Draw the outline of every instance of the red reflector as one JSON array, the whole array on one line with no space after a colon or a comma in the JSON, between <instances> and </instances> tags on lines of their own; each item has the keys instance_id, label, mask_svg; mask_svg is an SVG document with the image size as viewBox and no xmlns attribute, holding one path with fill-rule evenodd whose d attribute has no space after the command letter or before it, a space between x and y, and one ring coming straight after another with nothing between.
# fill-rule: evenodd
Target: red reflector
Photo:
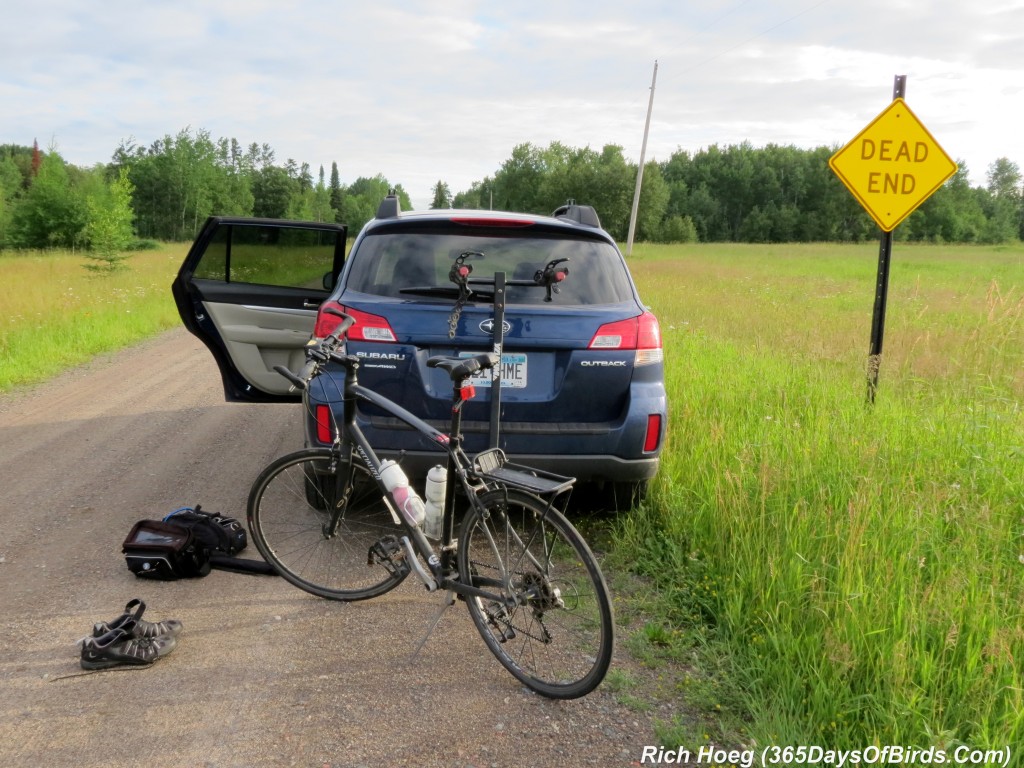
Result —
<instances>
[{"instance_id":1,"label":"red reflector","mask_svg":"<svg viewBox=\"0 0 1024 768\"><path fill-rule=\"evenodd\" d=\"M475 386L471 384L465 385L460 389L460 396L461 400L466 401L474 398L476 393Z\"/></svg>"},{"instance_id":2,"label":"red reflector","mask_svg":"<svg viewBox=\"0 0 1024 768\"><path fill-rule=\"evenodd\" d=\"M645 453L653 452L657 449L660 442L661 432L661 416L658 414L648 414L647 429L643 449Z\"/></svg>"},{"instance_id":3,"label":"red reflector","mask_svg":"<svg viewBox=\"0 0 1024 768\"><path fill-rule=\"evenodd\" d=\"M330 407L324 404L318 404L315 409L316 423L316 432L317 440L322 443L329 444L333 443L332 417Z\"/></svg>"}]
</instances>

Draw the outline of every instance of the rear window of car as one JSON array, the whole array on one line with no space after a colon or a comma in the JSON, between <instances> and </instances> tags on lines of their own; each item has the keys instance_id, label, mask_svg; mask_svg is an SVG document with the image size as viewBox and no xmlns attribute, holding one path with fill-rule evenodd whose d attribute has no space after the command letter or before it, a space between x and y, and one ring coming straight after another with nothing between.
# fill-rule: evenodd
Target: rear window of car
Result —
<instances>
[{"instance_id":1,"label":"rear window of car","mask_svg":"<svg viewBox=\"0 0 1024 768\"><path fill-rule=\"evenodd\" d=\"M552 304L571 305L615 304L633 299L630 279L617 249L604 241L552 236L502 236L435 232L392 232L366 235L351 258L345 289L385 297L431 301L451 301L441 292L455 288L448 275L458 256L468 253L465 263L472 267L471 279L492 280L496 272L504 271L509 282L505 300L510 304L545 304L546 290L533 282L535 274L554 259L569 259L559 267L567 267L568 274L552 298ZM430 295L430 288L440 289L435 297ZM516 285L514 281L528 281L530 285Z\"/></svg>"}]
</instances>

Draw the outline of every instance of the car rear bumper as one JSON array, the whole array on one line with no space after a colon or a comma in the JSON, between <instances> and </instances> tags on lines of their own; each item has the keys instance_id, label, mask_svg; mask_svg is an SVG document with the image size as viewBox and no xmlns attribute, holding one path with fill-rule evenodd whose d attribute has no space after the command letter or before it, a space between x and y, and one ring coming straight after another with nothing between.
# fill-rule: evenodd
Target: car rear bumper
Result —
<instances>
[{"instance_id":1,"label":"car rear bumper","mask_svg":"<svg viewBox=\"0 0 1024 768\"><path fill-rule=\"evenodd\" d=\"M614 482L641 482L653 478L658 471L659 457L653 457L636 460L626 460L615 456L595 455L533 455L509 454L509 461L529 467L569 477L575 477L581 482L605 481ZM411 478L423 478L432 466L444 463L445 455L435 451L415 452L410 451L403 453L402 467ZM378 452L381 458L398 459L401 453L384 450Z\"/></svg>"},{"instance_id":2,"label":"car rear bumper","mask_svg":"<svg viewBox=\"0 0 1024 768\"><path fill-rule=\"evenodd\" d=\"M513 462L577 479L585 483L640 483L655 477L666 430L666 401L663 387L660 381L633 386L630 408L617 421L583 423L553 422L549 423L501 421L498 444ZM435 450L413 429L397 418L356 413L357 422L380 458L396 460L401 455L406 474L422 479L433 465L445 462L445 453ZM463 422L464 449L471 457L491 446L490 424L484 422L468 420ZM306 420L306 440L308 445L321 445L317 438L315 422L311 414ZM642 449L647 445L651 418L656 419L656 439L650 451ZM449 425L428 420L437 430L446 431Z\"/></svg>"},{"instance_id":3,"label":"car rear bumper","mask_svg":"<svg viewBox=\"0 0 1024 768\"><path fill-rule=\"evenodd\" d=\"M600 450L612 446L638 445L643 442L642 424L614 427L590 425L576 430L564 424L549 431L508 429L502 432L499 442L511 462L575 478L581 481L640 482L653 478L658 471L660 450L634 457L627 458ZM360 425L377 454L383 459L397 460L401 455L403 468L410 477L423 478L431 467L445 461L445 452L423 447L428 444L409 428L397 429L391 423L384 430L376 418L373 423L360 421ZM471 457L488 448L488 435L482 429L466 431L464 448ZM306 419L306 444L310 446L324 445L315 436L315 424ZM525 444L534 445L543 444L546 452L531 451Z\"/></svg>"}]
</instances>

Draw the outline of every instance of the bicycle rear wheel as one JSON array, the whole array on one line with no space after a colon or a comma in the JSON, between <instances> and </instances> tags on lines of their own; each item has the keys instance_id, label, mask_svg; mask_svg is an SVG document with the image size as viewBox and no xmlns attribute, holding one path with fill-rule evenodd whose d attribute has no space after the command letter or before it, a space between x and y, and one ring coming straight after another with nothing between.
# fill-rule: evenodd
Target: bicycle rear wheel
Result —
<instances>
[{"instance_id":1,"label":"bicycle rear wheel","mask_svg":"<svg viewBox=\"0 0 1024 768\"><path fill-rule=\"evenodd\" d=\"M351 494L344 512L337 511L338 501L344 497L344 479L348 460L331 448L311 448L283 456L273 462L258 476L250 492L247 509L249 529L260 553L289 582L312 594L331 599L353 601L375 597L396 587L410 571L398 541L405 532L394 521L377 485L364 466L357 462L353 465ZM329 530L336 521L333 535Z\"/></svg>"},{"instance_id":2,"label":"bicycle rear wheel","mask_svg":"<svg viewBox=\"0 0 1024 768\"><path fill-rule=\"evenodd\" d=\"M614 633L610 596L597 562L581 536L563 515L532 495L513 490L499 490L481 496L482 510L473 507L466 516L460 534L458 560L461 580L501 596L500 601L467 596L468 611L488 647L508 671L532 690L549 698L570 699L587 695L602 682L611 662Z\"/></svg>"}]
</instances>

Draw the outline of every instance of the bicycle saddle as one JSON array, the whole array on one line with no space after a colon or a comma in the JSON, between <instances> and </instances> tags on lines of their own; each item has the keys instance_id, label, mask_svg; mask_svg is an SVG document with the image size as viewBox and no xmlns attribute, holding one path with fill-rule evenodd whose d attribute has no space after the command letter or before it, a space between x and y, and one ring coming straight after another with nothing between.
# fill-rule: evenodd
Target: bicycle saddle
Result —
<instances>
[{"instance_id":1,"label":"bicycle saddle","mask_svg":"<svg viewBox=\"0 0 1024 768\"><path fill-rule=\"evenodd\" d=\"M439 356L433 357L427 360L427 368L439 368L448 372L449 376L453 382L458 382L482 370L493 368L498 361L498 355L494 353L484 353L466 358Z\"/></svg>"}]
</instances>

